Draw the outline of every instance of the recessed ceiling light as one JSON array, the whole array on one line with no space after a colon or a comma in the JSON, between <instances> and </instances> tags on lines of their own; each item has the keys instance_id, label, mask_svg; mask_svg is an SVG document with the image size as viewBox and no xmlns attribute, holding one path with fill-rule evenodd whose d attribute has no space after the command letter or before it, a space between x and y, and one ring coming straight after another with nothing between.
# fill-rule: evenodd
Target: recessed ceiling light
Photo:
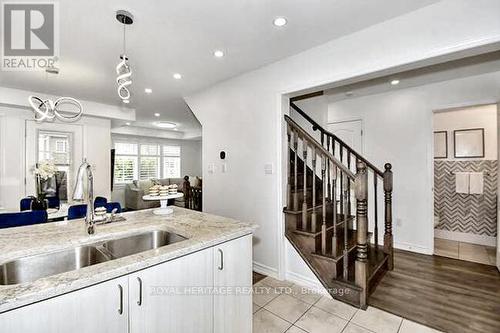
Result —
<instances>
[{"instance_id":1,"label":"recessed ceiling light","mask_svg":"<svg viewBox=\"0 0 500 333\"><path fill-rule=\"evenodd\" d=\"M182 75L178 73L174 73L176 74L173 74L173 78L178 80L182 78Z\"/></svg>"},{"instance_id":2,"label":"recessed ceiling light","mask_svg":"<svg viewBox=\"0 0 500 333\"><path fill-rule=\"evenodd\" d=\"M152 93L152 89L150 88L145 88L145 93L150 94Z\"/></svg>"},{"instance_id":3,"label":"recessed ceiling light","mask_svg":"<svg viewBox=\"0 0 500 333\"><path fill-rule=\"evenodd\" d=\"M354 92L352 91L347 91L346 93L345 91L345 96L350 97L354 95Z\"/></svg>"},{"instance_id":4,"label":"recessed ceiling light","mask_svg":"<svg viewBox=\"0 0 500 333\"><path fill-rule=\"evenodd\" d=\"M130 100L126 99L122 100L124 102L122 103L129 104L130 102Z\"/></svg>"},{"instance_id":5,"label":"recessed ceiling light","mask_svg":"<svg viewBox=\"0 0 500 333\"><path fill-rule=\"evenodd\" d=\"M154 113L155 118L156 117L160 117L160 113Z\"/></svg>"},{"instance_id":6,"label":"recessed ceiling light","mask_svg":"<svg viewBox=\"0 0 500 333\"><path fill-rule=\"evenodd\" d=\"M286 25L287 23L287 19L284 17L278 17L274 19L273 24L278 27L281 27Z\"/></svg>"},{"instance_id":7,"label":"recessed ceiling light","mask_svg":"<svg viewBox=\"0 0 500 333\"><path fill-rule=\"evenodd\" d=\"M126 122L125 125L130 126L132 124L130 122Z\"/></svg>"},{"instance_id":8,"label":"recessed ceiling light","mask_svg":"<svg viewBox=\"0 0 500 333\"><path fill-rule=\"evenodd\" d=\"M178 129L176 128L174 128L174 131L178 131Z\"/></svg>"},{"instance_id":9,"label":"recessed ceiling light","mask_svg":"<svg viewBox=\"0 0 500 333\"><path fill-rule=\"evenodd\" d=\"M395 79L390 82L392 86L393 85L397 85L401 82L399 81L401 80Z\"/></svg>"},{"instance_id":10,"label":"recessed ceiling light","mask_svg":"<svg viewBox=\"0 0 500 333\"><path fill-rule=\"evenodd\" d=\"M224 52L221 50L215 50L213 54L214 54L215 57L220 58L224 56Z\"/></svg>"},{"instance_id":11,"label":"recessed ceiling light","mask_svg":"<svg viewBox=\"0 0 500 333\"><path fill-rule=\"evenodd\" d=\"M158 127L166 129L174 129L177 125L175 123L162 121L161 122L157 122L154 124Z\"/></svg>"}]
</instances>

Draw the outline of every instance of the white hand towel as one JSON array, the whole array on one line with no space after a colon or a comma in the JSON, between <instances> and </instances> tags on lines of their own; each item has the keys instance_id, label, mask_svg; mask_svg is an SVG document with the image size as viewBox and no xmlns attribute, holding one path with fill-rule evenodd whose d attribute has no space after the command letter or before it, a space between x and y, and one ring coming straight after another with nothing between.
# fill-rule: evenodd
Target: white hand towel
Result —
<instances>
[{"instance_id":1,"label":"white hand towel","mask_svg":"<svg viewBox=\"0 0 500 333\"><path fill-rule=\"evenodd\" d=\"M469 174L471 173L465 172L457 172L455 173L456 183L456 193L469 194Z\"/></svg>"},{"instance_id":2,"label":"white hand towel","mask_svg":"<svg viewBox=\"0 0 500 333\"><path fill-rule=\"evenodd\" d=\"M471 172L469 176L469 193L472 194L483 194L484 183L484 179L483 172Z\"/></svg>"}]
</instances>

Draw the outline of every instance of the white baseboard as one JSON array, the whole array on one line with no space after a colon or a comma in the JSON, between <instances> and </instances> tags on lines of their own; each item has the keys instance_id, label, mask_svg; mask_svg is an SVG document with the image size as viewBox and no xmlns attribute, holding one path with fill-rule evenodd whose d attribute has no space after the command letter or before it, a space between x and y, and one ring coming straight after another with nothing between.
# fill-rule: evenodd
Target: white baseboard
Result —
<instances>
[{"instance_id":1,"label":"white baseboard","mask_svg":"<svg viewBox=\"0 0 500 333\"><path fill-rule=\"evenodd\" d=\"M253 264L253 271L268 276L278 279L278 270L274 268L268 266L254 261Z\"/></svg>"},{"instance_id":2,"label":"white baseboard","mask_svg":"<svg viewBox=\"0 0 500 333\"><path fill-rule=\"evenodd\" d=\"M395 242L393 246L394 246L394 248L408 251L427 255L432 255L434 252L434 250L429 248L414 244L405 242Z\"/></svg>"},{"instance_id":3,"label":"white baseboard","mask_svg":"<svg viewBox=\"0 0 500 333\"><path fill-rule=\"evenodd\" d=\"M476 244L488 246L496 247L497 244L496 237L480 235L459 232L449 231L445 230L435 229L434 234L436 238L451 240L463 242Z\"/></svg>"},{"instance_id":4,"label":"white baseboard","mask_svg":"<svg viewBox=\"0 0 500 333\"><path fill-rule=\"evenodd\" d=\"M316 279L312 279L298 274L293 272L287 271L286 274L286 280L292 282L297 285L308 288L317 292L325 295L329 295L327 291L321 283Z\"/></svg>"}]
</instances>

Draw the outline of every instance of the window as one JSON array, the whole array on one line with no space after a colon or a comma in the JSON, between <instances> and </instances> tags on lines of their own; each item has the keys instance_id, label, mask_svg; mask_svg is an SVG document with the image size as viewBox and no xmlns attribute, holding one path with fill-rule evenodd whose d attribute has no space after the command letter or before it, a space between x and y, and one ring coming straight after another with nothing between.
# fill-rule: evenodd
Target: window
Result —
<instances>
[{"instance_id":1,"label":"window","mask_svg":"<svg viewBox=\"0 0 500 333\"><path fill-rule=\"evenodd\" d=\"M138 145L133 143L126 143L117 142L115 145L115 159L114 182L118 184L129 183L137 179L138 173L138 157L137 155Z\"/></svg>"},{"instance_id":2,"label":"window","mask_svg":"<svg viewBox=\"0 0 500 333\"><path fill-rule=\"evenodd\" d=\"M140 180L147 179L156 178L160 178L160 156L159 149L160 149L159 145L145 144L140 144Z\"/></svg>"},{"instance_id":3,"label":"window","mask_svg":"<svg viewBox=\"0 0 500 333\"><path fill-rule=\"evenodd\" d=\"M117 184L129 183L136 179L144 180L154 178L180 178L180 146L162 146L158 144L150 143L115 142L115 177L114 182Z\"/></svg>"},{"instance_id":4,"label":"window","mask_svg":"<svg viewBox=\"0 0 500 333\"><path fill-rule=\"evenodd\" d=\"M55 152L58 153L66 153L67 151L67 141L65 140L56 140L55 143Z\"/></svg>"},{"instance_id":5,"label":"window","mask_svg":"<svg viewBox=\"0 0 500 333\"><path fill-rule=\"evenodd\" d=\"M179 146L163 146L163 176L166 178L180 178L180 155L181 154Z\"/></svg>"}]
</instances>

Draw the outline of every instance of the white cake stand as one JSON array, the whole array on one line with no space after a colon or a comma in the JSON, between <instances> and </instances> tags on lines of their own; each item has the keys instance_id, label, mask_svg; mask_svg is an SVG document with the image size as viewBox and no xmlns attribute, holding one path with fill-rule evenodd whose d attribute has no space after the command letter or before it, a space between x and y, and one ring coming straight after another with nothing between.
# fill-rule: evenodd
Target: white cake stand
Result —
<instances>
[{"instance_id":1,"label":"white cake stand","mask_svg":"<svg viewBox=\"0 0 500 333\"><path fill-rule=\"evenodd\" d=\"M160 201L160 208L153 211L154 215L167 215L173 213L173 209L168 207L168 201L169 199L173 199L180 198L184 196L184 194L180 192L174 194L170 194L166 196L153 196L147 195L143 196L143 200L148 201Z\"/></svg>"}]
</instances>

